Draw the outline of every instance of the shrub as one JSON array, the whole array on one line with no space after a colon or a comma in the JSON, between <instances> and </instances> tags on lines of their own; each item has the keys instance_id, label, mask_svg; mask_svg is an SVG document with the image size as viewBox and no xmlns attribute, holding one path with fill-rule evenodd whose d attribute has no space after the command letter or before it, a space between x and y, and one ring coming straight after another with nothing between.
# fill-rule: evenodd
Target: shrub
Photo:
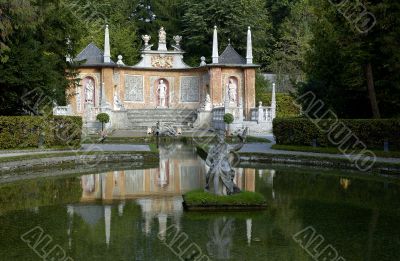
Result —
<instances>
[{"instance_id":1,"label":"shrub","mask_svg":"<svg viewBox=\"0 0 400 261\"><path fill-rule=\"evenodd\" d=\"M317 139L317 144L324 147L329 146L333 146L337 147L338 145L330 142L329 137L335 136L331 134L339 134L338 140L345 137L340 132L340 130L344 130L345 126L349 129L346 133L350 132L370 149L383 149L383 145L385 141L389 141L390 149L399 150L400 148L400 120L392 119L385 119L381 120L371 119L363 120L353 119L339 120L340 125L336 125L329 136L329 132L325 132L315 125L311 120L304 118L296 118L280 119L278 118L274 120L273 127L273 131L277 144L282 145L311 145L313 139ZM325 120L318 121L318 126L331 126L332 122ZM349 142L355 143L356 139L352 138Z\"/></svg>"},{"instance_id":2,"label":"shrub","mask_svg":"<svg viewBox=\"0 0 400 261\"><path fill-rule=\"evenodd\" d=\"M80 145L82 129L82 117L67 117L63 116L41 117L22 116L10 117L0 116L0 149L25 148L30 148L37 147L42 136L44 143L44 145L48 147L59 146L68 146L75 147Z\"/></svg>"},{"instance_id":3,"label":"shrub","mask_svg":"<svg viewBox=\"0 0 400 261\"><path fill-rule=\"evenodd\" d=\"M106 113L101 113L97 115L96 118L98 121L102 123L102 131L104 128L104 124L108 123L110 120L110 116Z\"/></svg>"},{"instance_id":4,"label":"shrub","mask_svg":"<svg viewBox=\"0 0 400 261\"><path fill-rule=\"evenodd\" d=\"M228 113L224 115L224 122L229 125L229 124L233 123L234 119L234 116L232 114Z\"/></svg>"}]
</instances>

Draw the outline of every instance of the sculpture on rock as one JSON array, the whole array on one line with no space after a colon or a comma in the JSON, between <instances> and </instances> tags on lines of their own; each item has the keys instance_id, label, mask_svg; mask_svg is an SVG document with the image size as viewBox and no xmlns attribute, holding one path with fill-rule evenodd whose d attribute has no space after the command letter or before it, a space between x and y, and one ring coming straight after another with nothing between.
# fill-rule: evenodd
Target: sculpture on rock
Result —
<instances>
[{"instance_id":1,"label":"sculpture on rock","mask_svg":"<svg viewBox=\"0 0 400 261\"><path fill-rule=\"evenodd\" d=\"M154 126L154 135L159 136L175 137L179 135L178 134L176 130L171 126L163 124L162 125L159 121L156 124L155 128Z\"/></svg>"},{"instance_id":2,"label":"sculpture on rock","mask_svg":"<svg viewBox=\"0 0 400 261\"><path fill-rule=\"evenodd\" d=\"M232 147L227 144L224 139L224 134L225 133L221 132L217 135L218 139L218 143L211 148L206 159L206 163L210 168L206 176L206 182L205 191L213 193L217 195L230 195L241 192L240 190L233 181L235 176L235 172L231 164L231 155L236 152L240 150L243 146L246 138L247 132L247 127L242 134L238 136L240 143Z\"/></svg>"},{"instance_id":3,"label":"sculpture on rock","mask_svg":"<svg viewBox=\"0 0 400 261\"><path fill-rule=\"evenodd\" d=\"M231 79L229 80L228 89L229 101L232 102L236 102L237 98L237 86L234 81L235 80Z\"/></svg>"},{"instance_id":4,"label":"sculpture on rock","mask_svg":"<svg viewBox=\"0 0 400 261\"><path fill-rule=\"evenodd\" d=\"M160 80L157 88L157 92L159 97L159 106L162 107L166 107L167 90L167 86L164 82L164 80Z\"/></svg>"}]
</instances>

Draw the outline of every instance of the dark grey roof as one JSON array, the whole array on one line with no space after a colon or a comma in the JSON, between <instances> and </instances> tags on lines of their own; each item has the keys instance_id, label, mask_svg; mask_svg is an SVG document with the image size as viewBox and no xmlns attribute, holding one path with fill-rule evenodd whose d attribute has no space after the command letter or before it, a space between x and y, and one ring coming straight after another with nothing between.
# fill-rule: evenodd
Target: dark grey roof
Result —
<instances>
[{"instance_id":1,"label":"dark grey roof","mask_svg":"<svg viewBox=\"0 0 400 261\"><path fill-rule=\"evenodd\" d=\"M105 64L104 61L104 52L100 49L93 43L90 43L82 52L78 54L78 55L75 59L75 61L82 61L86 60L86 62L82 64L86 66L91 65L100 65ZM111 64L114 64L113 60L112 62L111 60Z\"/></svg>"},{"instance_id":2,"label":"dark grey roof","mask_svg":"<svg viewBox=\"0 0 400 261\"><path fill-rule=\"evenodd\" d=\"M233 45L229 44L224 51L219 57L219 64L236 64L234 65L242 64L246 64L246 59L244 58L236 52L236 50L231 46Z\"/></svg>"}]
</instances>

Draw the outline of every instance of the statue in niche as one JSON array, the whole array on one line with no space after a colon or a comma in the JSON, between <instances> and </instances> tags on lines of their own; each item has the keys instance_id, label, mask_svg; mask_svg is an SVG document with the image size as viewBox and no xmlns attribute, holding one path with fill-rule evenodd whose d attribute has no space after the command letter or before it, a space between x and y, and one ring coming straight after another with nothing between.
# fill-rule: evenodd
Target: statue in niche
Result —
<instances>
[{"instance_id":1,"label":"statue in niche","mask_svg":"<svg viewBox=\"0 0 400 261\"><path fill-rule=\"evenodd\" d=\"M114 97L114 110L117 110L118 111L123 109L124 107L119 98L118 99L118 95L116 91L115 90Z\"/></svg>"},{"instance_id":2,"label":"statue in niche","mask_svg":"<svg viewBox=\"0 0 400 261\"><path fill-rule=\"evenodd\" d=\"M161 27L161 29L159 31L159 43L162 44L166 44L166 32L164 28L165 27Z\"/></svg>"},{"instance_id":3,"label":"statue in niche","mask_svg":"<svg viewBox=\"0 0 400 261\"><path fill-rule=\"evenodd\" d=\"M237 86L233 79L231 79L229 80L228 89L229 101L232 102L236 102L237 98Z\"/></svg>"},{"instance_id":4,"label":"statue in niche","mask_svg":"<svg viewBox=\"0 0 400 261\"><path fill-rule=\"evenodd\" d=\"M94 83L92 79L88 79L88 80L85 86L85 95L86 93L85 101L90 104L93 104L94 100Z\"/></svg>"},{"instance_id":5,"label":"statue in niche","mask_svg":"<svg viewBox=\"0 0 400 261\"><path fill-rule=\"evenodd\" d=\"M164 82L164 80L160 80L157 88L157 92L159 97L159 106L162 107L166 107L167 90L167 86Z\"/></svg>"},{"instance_id":6,"label":"statue in niche","mask_svg":"<svg viewBox=\"0 0 400 261\"><path fill-rule=\"evenodd\" d=\"M212 146L207 156L206 163L210 168L206 176L206 182L205 191L210 192L210 187L212 187L211 192L217 195L230 195L241 192L240 190L233 181L235 176L235 172L231 164L231 155L236 156L238 155L233 155L243 147L247 134L247 127L242 134L238 136L240 143L232 147L229 146L225 141L224 137L224 132L222 131L217 135L218 141L217 145Z\"/></svg>"}]
</instances>

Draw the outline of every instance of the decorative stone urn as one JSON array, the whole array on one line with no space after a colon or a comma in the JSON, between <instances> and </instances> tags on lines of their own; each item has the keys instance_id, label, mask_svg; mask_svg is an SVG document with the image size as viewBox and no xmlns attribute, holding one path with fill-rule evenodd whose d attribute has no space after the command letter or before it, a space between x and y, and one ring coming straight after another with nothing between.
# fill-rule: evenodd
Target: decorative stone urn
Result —
<instances>
[{"instance_id":1,"label":"decorative stone urn","mask_svg":"<svg viewBox=\"0 0 400 261\"><path fill-rule=\"evenodd\" d=\"M149 35L142 35L142 38L145 43L145 46L148 46L149 44L150 39L151 41L151 36Z\"/></svg>"}]
</instances>

